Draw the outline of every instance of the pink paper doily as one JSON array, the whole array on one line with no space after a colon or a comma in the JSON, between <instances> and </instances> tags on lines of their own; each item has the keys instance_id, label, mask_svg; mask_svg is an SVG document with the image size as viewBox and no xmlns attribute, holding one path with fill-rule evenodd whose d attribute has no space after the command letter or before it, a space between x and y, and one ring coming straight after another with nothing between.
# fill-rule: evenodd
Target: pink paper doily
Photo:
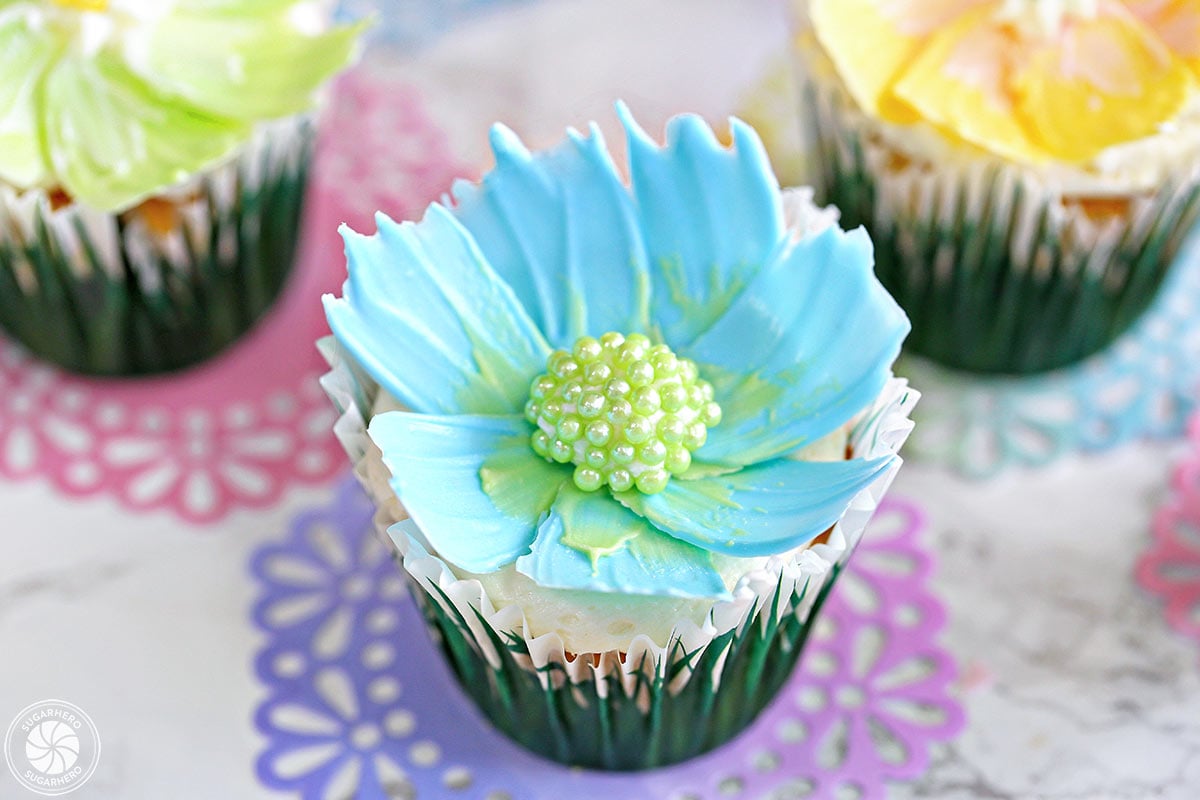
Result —
<instances>
[{"instance_id":1,"label":"pink paper doily","mask_svg":"<svg viewBox=\"0 0 1200 800\"><path fill-rule=\"evenodd\" d=\"M213 522L235 508L264 507L276 501L289 484L326 481L345 467L344 455L332 432L335 413L316 382L325 367L314 346L317 339L328 333L319 297L337 290L346 273L337 226L343 221L370 232L376 208L399 218L418 216L426 204L448 189L453 179L471 173L451 158L445 138L427 116L415 89L383 83L361 68L341 78L322 124L296 266L276 306L249 334L228 351L201 366L176 375L122 380L83 378L34 360L13 344L0 338L0 476L11 479L47 478L63 492L75 496L106 494L137 511L166 509L191 522Z\"/></svg>"},{"instance_id":2,"label":"pink paper doily","mask_svg":"<svg viewBox=\"0 0 1200 800\"><path fill-rule=\"evenodd\" d=\"M1188 430L1191 448L1188 455L1177 467L1173 476L1170 499L1155 515L1152 525L1153 541L1150 548L1140 559L1137 568L1137 579L1145 589L1162 597L1165 602L1165 617L1174 629L1200 643L1200 413L1191 419Z\"/></svg>"}]
</instances>

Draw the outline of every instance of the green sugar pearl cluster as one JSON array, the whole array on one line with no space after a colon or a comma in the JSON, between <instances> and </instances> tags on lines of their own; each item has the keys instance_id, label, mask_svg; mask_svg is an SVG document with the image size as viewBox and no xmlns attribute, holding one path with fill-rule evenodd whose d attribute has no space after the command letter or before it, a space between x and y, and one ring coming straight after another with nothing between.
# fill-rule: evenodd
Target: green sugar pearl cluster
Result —
<instances>
[{"instance_id":1,"label":"green sugar pearl cluster","mask_svg":"<svg viewBox=\"0 0 1200 800\"><path fill-rule=\"evenodd\" d=\"M575 464L574 483L583 491L594 491L607 484L614 492L636 488L647 495L664 490L671 476L685 472L691 464L691 453L706 442L708 428L719 423L722 409L713 400L713 386L700 378L694 361L676 356L665 344L653 345L645 335L608 332L598 339L587 336L577 339L571 351L556 350L547 358L547 371L533 381L524 416L538 428L530 438L534 452L550 461Z\"/></svg>"}]
</instances>

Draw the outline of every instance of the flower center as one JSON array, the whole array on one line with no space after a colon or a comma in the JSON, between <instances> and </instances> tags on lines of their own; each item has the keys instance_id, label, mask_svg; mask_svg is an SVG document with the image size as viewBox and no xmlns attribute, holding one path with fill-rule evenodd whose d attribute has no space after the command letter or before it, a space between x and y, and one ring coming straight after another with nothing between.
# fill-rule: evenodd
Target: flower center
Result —
<instances>
[{"instance_id":1,"label":"flower center","mask_svg":"<svg viewBox=\"0 0 1200 800\"><path fill-rule=\"evenodd\" d=\"M694 361L676 356L665 344L653 345L645 335L608 332L598 339L585 336L576 341L571 351L555 350L547 359L547 371L533 381L524 416L538 428L531 436L532 450L549 461L575 463L574 482L583 491L594 491L607 484L615 492L635 487L647 495L664 490L671 476L685 472L691 464L691 453L706 442L708 428L721 422L721 408L713 400L713 386L700 378Z\"/></svg>"},{"instance_id":2,"label":"flower center","mask_svg":"<svg viewBox=\"0 0 1200 800\"><path fill-rule=\"evenodd\" d=\"M108 0L51 0L52 3L61 7L83 11L90 11L103 12L108 10Z\"/></svg>"}]
</instances>

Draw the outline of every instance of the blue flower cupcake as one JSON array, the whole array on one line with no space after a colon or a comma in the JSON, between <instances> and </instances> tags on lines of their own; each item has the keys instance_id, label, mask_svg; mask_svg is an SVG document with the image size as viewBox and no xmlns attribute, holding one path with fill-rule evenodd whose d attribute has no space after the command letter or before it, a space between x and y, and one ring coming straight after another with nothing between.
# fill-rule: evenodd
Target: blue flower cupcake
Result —
<instances>
[{"instance_id":1,"label":"blue flower cupcake","mask_svg":"<svg viewBox=\"0 0 1200 800\"><path fill-rule=\"evenodd\" d=\"M755 132L734 119L730 149L696 116L671 119L664 147L649 139L622 106L632 181L624 183L597 128L533 155L503 126L492 131L496 165L478 184L458 183L450 206L432 204L420 222L398 224L381 214L371 237L344 230L349 274L341 298L324 298L333 335L321 344L333 368L323 383L342 414L336 428L367 488L438 641L465 690L500 729L528 748L565 763L608 769L643 769L686 759L726 741L752 721L791 672L819 607L896 470L917 394L890 373L909 322L874 277L870 242L863 230L844 232L802 192L781 193Z\"/></svg>"}]
</instances>

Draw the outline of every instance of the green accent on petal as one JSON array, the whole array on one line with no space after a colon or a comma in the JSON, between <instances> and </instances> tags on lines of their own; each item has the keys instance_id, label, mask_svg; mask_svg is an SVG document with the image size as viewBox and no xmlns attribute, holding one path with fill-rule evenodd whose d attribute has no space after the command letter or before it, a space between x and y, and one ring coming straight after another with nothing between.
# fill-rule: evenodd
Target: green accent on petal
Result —
<instances>
[{"instance_id":1,"label":"green accent on petal","mask_svg":"<svg viewBox=\"0 0 1200 800\"><path fill-rule=\"evenodd\" d=\"M702 509L711 514L716 514L724 509L742 510L742 505L735 500L737 475L733 475L741 469L728 470L712 465L702 465L697 475L688 474L687 497L689 508ZM622 492L614 495L621 503L641 516L647 516L648 509L637 492ZM717 478L725 478L722 480L713 480Z\"/></svg>"},{"instance_id":2,"label":"green accent on petal","mask_svg":"<svg viewBox=\"0 0 1200 800\"><path fill-rule=\"evenodd\" d=\"M812 540L842 517L853 498L894 465L894 456L871 460L859 459L831 462L807 462L779 459L749 467L738 472L702 479L673 482L660 494L648 495L626 491L615 496L620 502L671 536L710 551L738 557L765 556L785 552Z\"/></svg>"},{"instance_id":3,"label":"green accent on petal","mask_svg":"<svg viewBox=\"0 0 1200 800\"><path fill-rule=\"evenodd\" d=\"M724 475L739 471L742 467L741 466L710 463L693 461L691 465L686 472L678 476L682 480L695 480Z\"/></svg>"},{"instance_id":4,"label":"green accent on petal","mask_svg":"<svg viewBox=\"0 0 1200 800\"><path fill-rule=\"evenodd\" d=\"M530 455L523 436L529 427L521 417L465 414L439 416L393 411L374 415L367 430L391 475L389 485L440 557L465 570L477 573L490 572L512 563L529 550L549 506L544 502L545 464ZM499 502L485 491L485 482L499 497ZM486 464L492 472L486 482L482 475ZM528 482L538 485L524 490L519 485ZM506 452L518 454L516 458L505 458Z\"/></svg>"},{"instance_id":5,"label":"green accent on petal","mask_svg":"<svg viewBox=\"0 0 1200 800\"><path fill-rule=\"evenodd\" d=\"M649 300L646 258L636 209L625 182L612 161L597 127L591 126L586 136L572 130L563 144L540 154L531 154L513 132L497 124L490 135L496 166L477 184L459 182L453 187L454 213L467 228L492 267L510 285L548 341L559 347L592 330L647 330Z\"/></svg>"},{"instance_id":6,"label":"green accent on petal","mask_svg":"<svg viewBox=\"0 0 1200 800\"><path fill-rule=\"evenodd\" d=\"M617 111L626 130L630 180L648 261L653 266L650 316L665 341L683 347L719 318L785 238L779 187L759 138L749 127L737 120L729 120L730 147L724 147L704 120L692 115L676 116L666 124L665 142L661 147L638 126L625 105L618 102Z\"/></svg>"},{"instance_id":7,"label":"green accent on petal","mask_svg":"<svg viewBox=\"0 0 1200 800\"><path fill-rule=\"evenodd\" d=\"M514 519L535 518L552 504L567 476L561 468L529 455L525 447L528 438L523 435L502 438L496 451L486 457L478 471L483 491L502 514Z\"/></svg>"},{"instance_id":8,"label":"green accent on petal","mask_svg":"<svg viewBox=\"0 0 1200 800\"><path fill-rule=\"evenodd\" d=\"M889 380L891 364L908 329L907 319L873 276L871 241L861 229L845 233L834 227L784 243L720 319L680 350L710 374L726 416L697 456L705 461L749 465L782 456L799 446L817 441L869 406Z\"/></svg>"},{"instance_id":9,"label":"green accent on petal","mask_svg":"<svg viewBox=\"0 0 1200 800\"><path fill-rule=\"evenodd\" d=\"M96 208L112 210L126 208L226 156L250 135L247 123L210 114L187 103L163 95L144 83L117 55L103 51L90 58L68 51L44 78L44 131L49 159L64 189L72 196Z\"/></svg>"},{"instance_id":10,"label":"green accent on petal","mask_svg":"<svg viewBox=\"0 0 1200 800\"><path fill-rule=\"evenodd\" d=\"M516 569L543 587L629 594L697 598L728 598L728 591L714 563L714 556L706 550L672 538L616 501L606 492L582 492L569 481L563 483L547 517L541 523L529 552L516 560Z\"/></svg>"},{"instance_id":11,"label":"green accent on petal","mask_svg":"<svg viewBox=\"0 0 1200 800\"><path fill-rule=\"evenodd\" d=\"M709 376L717 394L723 401L720 406L722 431L727 435L724 451L718 455L712 448L698 450L699 457L716 457L738 464L751 464L772 458L779 452L790 452L812 443L804 433L780 441L779 432L780 413L803 417L809 405L815 413L828 398L836 398L844 389L837 379L813 388L799 403L789 397L790 388L802 379L808 367L802 362L775 372L760 371L739 373L708 364L701 365L705 375ZM739 439L744 443L743 448L735 453L736 445L731 443Z\"/></svg>"},{"instance_id":12,"label":"green accent on petal","mask_svg":"<svg viewBox=\"0 0 1200 800\"><path fill-rule=\"evenodd\" d=\"M702 557L707 564L711 564L711 554L659 531L650 525L650 533L644 533L629 540L628 549L631 556L639 562L646 564L656 564L669 565L680 560L685 549L689 558Z\"/></svg>"},{"instance_id":13,"label":"green accent on petal","mask_svg":"<svg viewBox=\"0 0 1200 800\"><path fill-rule=\"evenodd\" d=\"M563 519L562 544L586 555L594 568L600 558L613 554L638 537L645 527L645 523L636 517L614 510L621 508L606 495L596 495L565 484L554 503L555 510Z\"/></svg>"},{"instance_id":14,"label":"green accent on petal","mask_svg":"<svg viewBox=\"0 0 1200 800\"><path fill-rule=\"evenodd\" d=\"M727 403L724 409L726 421L732 421L735 417L744 419L765 412L769 415L772 409L777 407L786 390L785 381L798 377L803 371L803 364L797 365L774 375L764 375L760 372L739 373L712 365L705 365L704 370L721 396L733 395L736 390L736 404Z\"/></svg>"},{"instance_id":15,"label":"green accent on petal","mask_svg":"<svg viewBox=\"0 0 1200 800\"><path fill-rule=\"evenodd\" d=\"M757 265L739 265L723 268L715 264L710 267L704 292L697 291L699 287L689 285L688 274L680 257L663 257L659 261L661 275L671 301L696 330L705 330L724 314L731 304L743 291L758 269Z\"/></svg>"},{"instance_id":16,"label":"green accent on petal","mask_svg":"<svg viewBox=\"0 0 1200 800\"><path fill-rule=\"evenodd\" d=\"M508 341L499 341L495 331L507 330L511 322L494 319L500 312L495 306L486 310L482 318L486 324L490 315L495 323L489 329L464 326L463 331L470 345L470 357L477 370L478 379L469 381L456 391L456 398L460 408L483 408L495 403L496 387L521 386L526 376L514 368L512 343Z\"/></svg>"}]
</instances>

